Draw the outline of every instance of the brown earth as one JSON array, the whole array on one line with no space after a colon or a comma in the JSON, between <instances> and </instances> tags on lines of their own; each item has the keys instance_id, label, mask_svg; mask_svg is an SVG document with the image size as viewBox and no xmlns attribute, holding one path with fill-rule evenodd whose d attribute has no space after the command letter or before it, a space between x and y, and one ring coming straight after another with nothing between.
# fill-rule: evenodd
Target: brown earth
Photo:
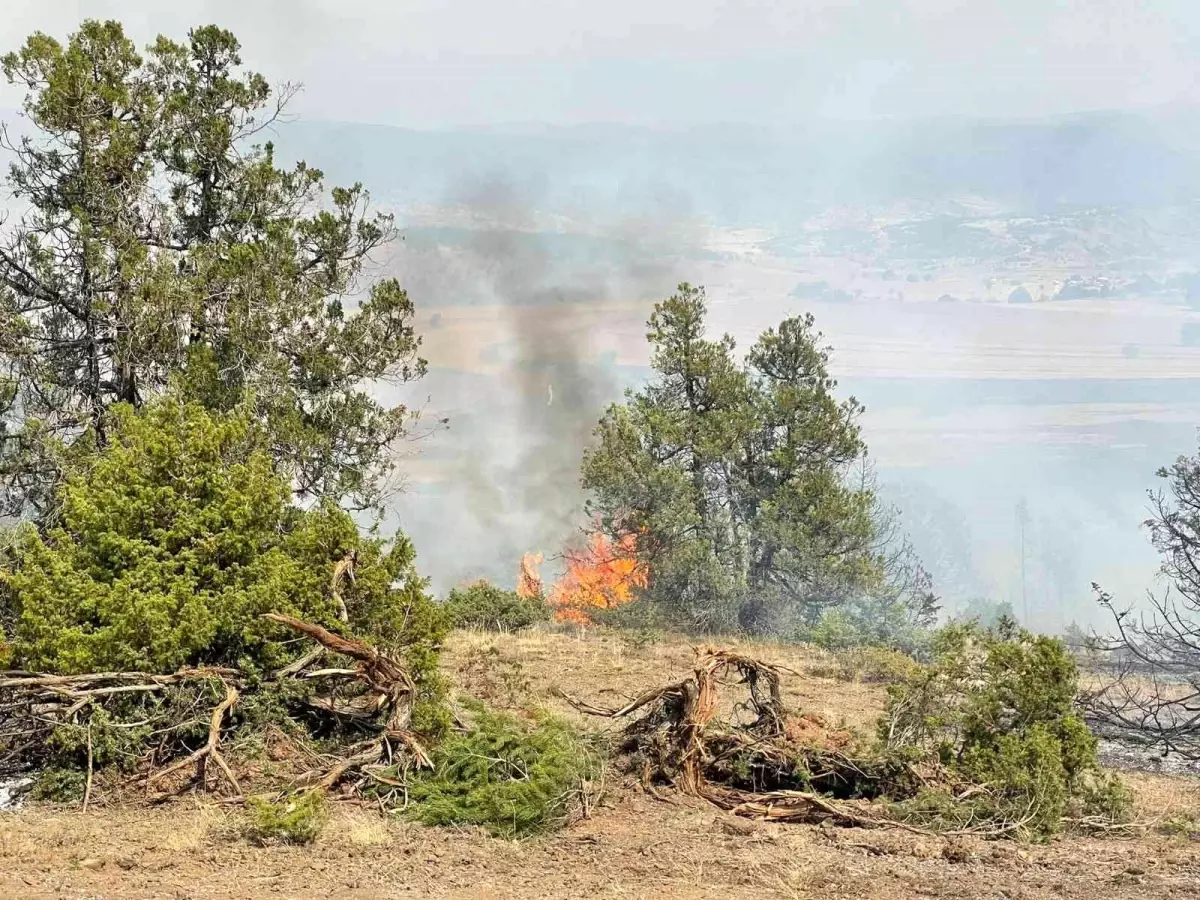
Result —
<instances>
[{"instance_id":1,"label":"brown earth","mask_svg":"<svg viewBox=\"0 0 1200 900\"><path fill-rule=\"evenodd\" d=\"M253 898L547 897L726 898L981 898L1179 898L1200 896L1200 843L1150 827L1138 838L1065 837L1043 845L932 838L892 831L753 823L727 815L697 800L655 800L626 783L614 783L591 815L553 836L513 843L472 832L433 829L386 819L370 808L341 803L321 838L308 848L255 848L232 836L238 811L199 799L152 809L93 808L89 813L38 806L0 815L0 898L227 900ZM554 693L558 688L605 704L685 674L692 657L687 643L671 640L640 646L629 637L539 633L509 637L456 635L444 660L448 675L505 705L539 704L567 715L575 715ZM822 676L839 668L817 650L769 645L739 647L799 673L784 680L788 704L833 726L865 729L882 705L882 688ZM1142 820L1153 823L1200 811L1200 783L1181 777L1130 775Z\"/></svg>"}]
</instances>

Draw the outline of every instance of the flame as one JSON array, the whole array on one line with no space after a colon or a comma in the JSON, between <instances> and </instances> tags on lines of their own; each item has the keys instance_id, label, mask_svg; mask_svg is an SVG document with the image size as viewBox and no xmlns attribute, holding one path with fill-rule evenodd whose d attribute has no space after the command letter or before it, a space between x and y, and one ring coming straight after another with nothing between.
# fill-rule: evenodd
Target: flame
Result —
<instances>
[{"instance_id":1,"label":"flame","mask_svg":"<svg viewBox=\"0 0 1200 900\"><path fill-rule=\"evenodd\" d=\"M543 583L537 568L543 561L542 554L525 553L521 558L516 591L518 595L524 599L529 599L541 597L543 593Z\"/></svg>"},{"instance_id":2,"label":"flame","mask_svg":"<svg viewBox=\"0 0 1200 900\"><path fill-rule=\"evenodd\" d=\"M556 621L586 624L591 621L587 609L612 609L630 602L636 589L646 587L648 582L647 570L636 558L636 535L629 534L614 542L601 533L593 533L585 550L566 552L567 570L555 584L548 599L549 605L555 609L554 617Z\"/></svg>"}]
</instances>

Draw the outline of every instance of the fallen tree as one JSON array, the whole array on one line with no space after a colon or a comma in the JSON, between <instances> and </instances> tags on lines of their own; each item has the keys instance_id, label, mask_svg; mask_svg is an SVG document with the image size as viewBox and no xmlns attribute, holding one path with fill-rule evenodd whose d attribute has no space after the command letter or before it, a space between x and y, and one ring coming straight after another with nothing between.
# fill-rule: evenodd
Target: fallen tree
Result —
<instances>
[{"instance_id":1,"label":"fallen tree","mask_svg":"<svg viewBox=\"0 0 1200 900\"><path fill-rule=\"evenodd\" d=\"M692 674L684 679L646 692L619 708L600 707L564 694L564 699L584 714L614 719L634 718L624 727L618 751L632 761L648 789L664 782L691 796L698 796L739 816L780 821L819 823L825 820L857 827L891 826L916 831L924 830L878 815L833 797L873 799L898 790L912 792L921 779L909 765L888 759L858 759L838 748L850 735L824 732L824 741L803 744L794 738L808 724L825 727L819 719L794 716L783 706L779 678L789 670L732 651L709 648L698 649ZM730 708L733 714L750 717L739 724L717 720L720 688L734 682L747 686L747 700ZM798 790L816 784L823 790Z\"/></svg>"},{"instance_id":2,"label":"fallen tree","mask_svg":"<svg viewBox=\"0 0 1200 900\"><path fill-rule=\"evenodd\" d=\"M787 670L729 650L701 648L689 677L646 692L618 708L601 707L564 695L583 714L626 721L616 749L649 790L663 783L743 817L780 821L897 828L927 834L1043 838L1067 826L1108 832L1128 827L1128 794L1119 782L1099 772L1095 740L1072 710L1077 681L1073 664L1059 642L1011 629L998 633L960 626L945 630L935 642L935 660L892 689L874 744L827 725L817 717L793 714L781 702L780 680ZM721 689L734 683L746 687L746 699L722 704Z\"/></svg>"},{"instance_id":3,"label":"fallen tree","mask_svg":"<svg viewBox=\"0 0 1200 900\"><path fill-rule=\"evenodd\" d=\"M393 767L403 760L413 766L429 766L429 755L421 739L411 728L417 688L403 662L368 645L291 616L271 612L264 617L314 640L319 652L310 653L266 679L229 667L190 668L166 675L141 672L113 672L67 675L12 671L0 673L0 777L64 771L73 759L84 774L84 801L90 801L94 774L98 768L115 770L105 781L114 794L127 795L136 787L150 800L161 800L192 788L241 799L247 775L273 789L306 788L330 789L354 775L369 779L372 764ZM231 760L226 749L254 732L273 729L300 749L294 758L321 764L290 772L277 770L266 778L248 753ZM319 755L306 746L308 737L340 735L340 749ZM211 779L210 762L219 774L217 782ZM216 701L205 714L204 701ZM241 777L234 770L246 766Z\"/></svg>"}]
</instances>

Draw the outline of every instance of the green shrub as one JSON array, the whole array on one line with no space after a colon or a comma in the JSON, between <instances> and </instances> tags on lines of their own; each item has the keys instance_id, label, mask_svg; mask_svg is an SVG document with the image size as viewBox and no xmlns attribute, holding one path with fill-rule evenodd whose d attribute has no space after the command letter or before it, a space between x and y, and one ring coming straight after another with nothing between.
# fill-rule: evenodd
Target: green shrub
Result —
<instances>
[{"instance_id":1,"label":"green shrub","mask_svg":"<svg viewBox=\"0 0 1200 900\"><path fill-rule=\"evenodd\" d=\"M567 724L546 715L529 725L514 716L475 706L473 726L465 733L451 735L436 748L433 755L434 769L417 772L407 782L411 816L430 826L481 826L494 835L507 838L524 837L556 828L566 820L573 800L578 798L585 782L594 776L599 764L596 756Z\"/></svg>"},{"instance_id":2,"label":"green shrub","mask_svg":"<svg viewBox=\"0 0 1200 900\"><path fill-rule=\"evenodd\" d=\"M1167 817L1157 826L1156 830L1163 835L1191 840L1200 839L1200 819L1195 812L1185 811Z\"/></svg>"},{"instance_id":3,"label":"green shrub","mask_svg":"<svg viewBox=\"0 0 1200 900\"><path fill-rule=\"evenodd\" d=\"M983 628L997 628L1004 622L1016 622L1016 616L1011 604L1005 601L996 601L977 597L969 600L953 617L954 621L961 623L973 623Z\"/></svg>"},{"instance_id":4,"label":"green shrub","mask_svg":"<svg viewBox=\"0 0 1200 900\"><path fill-rule=\"evenodd\" d=\"M829 672L836 678L843 681L887 684L903 682L917 675L921 670L920 664L911 657L899 651L884 647L855 647L835 653L835 663Z\"/></svg>"},{"instance_id":5,"label":"green shrub","mask_svg":"<svg viewBox=\"0 0 1200 900\"><path fill-rule=\"evenodd\" d=\"M823 610L815 620L801 624L791 637L833 651L871 647L891 648L911 657L922 659L928 658L932 633L930 627L936 612L933 601L922 594L915 598L905 595L895 596L884 594L878 596L865 595L851 598L842 605Z\"/></svg>"},{"instance_id":6,"label":"green shrub","mask_svg":"<svg viewBox=\"0 0 1200 900\"><path fill-rule=\"evenodd\" d=\"M468 586L451 590L445 602L445 610L453 627L463 629L471 628L484 630L509 632L528 627L549 617L548 609L542 599L523 599L516 591L503 589L485 580L480 580Z\"/></svg>"},{"instance_id":7,"label":"green shrub","mask_svg":"<svg viewBox=\"0 0 1200 900\"><path fill-rule=\"evenodd\" d=\"M248 818L242 829L242 835L251 842L263 846L282 844L297 845L309 844L319 836L328 818L328 813L323 791L314 790L276 802L260 798L250 798L247 804Z\"/></svg>"},{"instance_id":8,"label":"green shrub","mask_svg":"<svg viewBox=\"0 0 1200 900\"><path fill-rule=\"evenodd\" d=\"M856 623L846 611L835 608L824 612L813 626L801 631L800 637L807 642L827 650L835 651L857 646L861 639Z\"/></svg>"},{"instance_id":9,"label":"green shrub","mask_svg":"<svg viewBox=\"0 0 1200 900\"><path fill-rule=\"evenodd\" d=\"M137 412L125 406L115 411L106 447L67 476L57 495L60 510L54 525L41 535L29 525L15 539L3 579L13 625L9 651L13 665L64 674L126 669L169 672L188 665L234 665L253 672L283 665L308 648L261 615L274 610L339 628L330 582L335 565L350 551L358 553L353 580L343 581L342 593L350 618L350 629L384 647L401 648L424 695L434 694L437 651L445 629L440 610L425 593L426 582L416 574L413 545L400 535L389 548L381 540L363 538L349 514L327 503L305 511L292 505L290 486L274 468L264 437L244 408L220 418L197 406L166 397Z\"/></svg>"},{"instance_id":10,"label":"green shrub","mask_svg":"<svg viewBox=\"0 0 1200 900\"><path fill-rule=\"evenodd\" d=\"M880 734L888 749L933 752L953 776L977 788L952 797L931 789L902 808L902 813L937 824L963 827L985 821L1023 835L1045 837L1061 829L1064 818L1096 814L1118 821L1129 816L1129 795L1120 782L1101 773L1096 753L1096 740L1074 708L1079 672L1062 641L1021 631L1009 620L997 630L985 630L973 624L947 626L934 637L933 662L900 684L889 686L887 709L880 723Z\"/></svg>"},{"instance_id":11,"label":"green shrub","mask_svg":"<svg viewBox=\"0 0 1200 900\"><path fill-rule=\"evenodd\" d=\"M36 800L61 803L75 803L83 798L86 787L86 773L82 769L53 767L42 770L36 777L29 795Z\"/></svg>"}]
</instances>

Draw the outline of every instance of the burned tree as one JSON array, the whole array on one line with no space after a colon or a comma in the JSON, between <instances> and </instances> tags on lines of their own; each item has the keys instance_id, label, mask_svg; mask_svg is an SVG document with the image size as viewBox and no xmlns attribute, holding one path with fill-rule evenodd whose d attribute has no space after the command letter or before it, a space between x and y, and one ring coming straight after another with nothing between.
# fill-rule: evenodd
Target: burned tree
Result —
<instances>
[{"instance_id":1,"label":"burned tree","mask_svg":"<svg viewBox=\"0 0 1200 900\"><path fill-rule=\"evenodd\" d=\"M1111 594L1094 585L1100 603L1113 615L1113 634L1095 641L1113 664L1113 680L1085 698L1090 721L1100 734L1145 748L1191 760L1200 759L1200 455L1180 458L1157 473L1167 484L1166 490L1151 491L1152 517L1146 521L1153 545L1162 557L1161 573L1168 586L1162 593L1149 595L1150 608L1143 611L1120 605Z\"/></svg>"}]
</instances>

